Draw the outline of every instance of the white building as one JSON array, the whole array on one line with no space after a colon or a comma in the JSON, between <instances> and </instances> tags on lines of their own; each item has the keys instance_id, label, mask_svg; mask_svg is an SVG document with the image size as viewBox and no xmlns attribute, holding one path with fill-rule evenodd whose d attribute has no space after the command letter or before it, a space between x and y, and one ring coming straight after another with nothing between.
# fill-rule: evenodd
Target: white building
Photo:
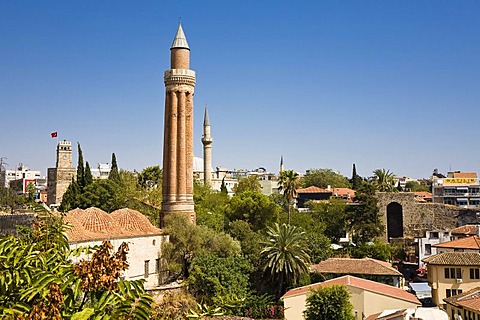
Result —
<instances>
[{"instance_id":1,"label":"white building","mask_svg":"<svg viewBox=\"0 0 480 320\"><path fill-rule=\"evenodd\" d=\"M8 188L11 181L18 180L22 179L33 180L40 178L41 178L41 172L39 171L31 170L26 166L22 164L21 164L14 170L0 170L0 186L2 186Z\"/></svg>"},{"instance_id":2,"label":"white building","mask_svg":"<svg viewBox=\"0 0 480 320\"><path fill-rule=\"evenodd\" d=\"M476 208L480 207L480 185L477 179L477 173L473 172L463 172L457 171L455 172L449 172L446 177L438 177L434 175L433 180L432 188L433 202L453 205L465 208Z\"/></svg>"},{"instance_id":3,"label":"white building","mask_svg":"<svg viewBox=\"0 0 480 320\"><path fill-rule=\"evenodd\" d=\"M90 170L93 178L96 179L108 179L111 169L109 163L98 163L97 167L95 168L91 168Z\"/></svg>"},{"instance_id":4,"label":"white building","mask_svg":"<svg viewBox=\"0 0 480 320\"><path fill-rule=\"evenodd\" d=\"M75 209L68 212L63 220L72 226L67 231L67 235L71 249L75 249L79 247L101 245L104 240L109 240L113 246L115 251L124 242L128 243L129 250L127 256L128 268L124 273L123 277L127 280L132 280L145 279L144 285L147 290L157 288L161 281L161 251L162 243L169 240L168 236L164 234L162 230L153 226L145 216L136 210L126 209L120 209L109 214L98 208L89 208L84 210L80 209ZM88 255L79 257L72 257L73 263L78 262L82 259L88 259Z\"/></svg>"},{"instance_id":5,"label":"white building","mask_svg":"<svg viewBox=\"0 0 480 320\"><path fill-rule=\"evenodd\" d=\"M441 243L450 241L450 232L447 230L436 230L434 231L426 231L425 237L419 237L415 238L415 242L417 243L418 247L418 255L419 267L424 267L425 265L422 260L433 255L438 254L437 249L434 245Z\"/></svg>"}]
</instances>

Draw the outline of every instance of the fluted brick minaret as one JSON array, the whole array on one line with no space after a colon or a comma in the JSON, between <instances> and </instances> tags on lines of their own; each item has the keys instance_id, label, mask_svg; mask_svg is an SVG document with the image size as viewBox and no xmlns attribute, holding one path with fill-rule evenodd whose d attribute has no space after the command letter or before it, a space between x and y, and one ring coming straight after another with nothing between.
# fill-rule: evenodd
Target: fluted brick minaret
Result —
<instances>
[{"instance_id":1,"label":"fluted brick minaret","mask_svg":"<svg viewBox=\"0 0 480 320\"><path fill-rule=\"evenodd\" d=\"M212 157L211 152L213 140L211 136L210 123L208 115L208 110L206 105L205 110L203 128L203 135L202 140L204 156L204 186L211 186L211 161Z\"/></svg>"},{"instance_id":2,"label":"fluted brick minaret","mask_svg":"<svg viewBox=\"0 0 480 320\"><path fill-rule=\"evenodd\" d=\"M170 213L179 213L188 215L191 221L195 224L195 217L193 197L193 100L195 81L195 72L189 69L190 50L180 22L171 49L171 68L165 71L164 80L166 89L165 104L163 162L163 181L161 213L160 225L164 226L164 217Z\"/></svg>"}]
</instances>

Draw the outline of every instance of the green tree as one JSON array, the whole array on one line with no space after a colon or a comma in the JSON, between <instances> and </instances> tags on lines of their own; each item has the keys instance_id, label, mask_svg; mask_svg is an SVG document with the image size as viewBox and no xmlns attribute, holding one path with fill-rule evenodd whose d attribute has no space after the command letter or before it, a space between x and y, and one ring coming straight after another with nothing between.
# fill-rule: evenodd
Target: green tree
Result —
<instances>
[{"instance_id":1,"label":"green tree","mask_svg":"<svg viewBox=\"0 0 480 320\"><path fill-rule=\"evenodd\" d=\"M210 252L222 257L226 257L239 255L241 251L240 244L229 236L223 233L219 233L205 227L195 225L189 222L185 215L177 214L170 214L164 218L166 223L165 233L170 235L170 241L163 244L163 253L168 265L168 269L172 272L174 278L188 278L191 264L194 258L199 254L203 252Z\"/></svg>"},{"instance_id":2,"label":"green tree","mask_svg":"<svg viewBox=\"0 0 480 320\"><path fill-rule=\"evenodd\" d=\"M390 245L379 240L375 238L375 242L363 243L351 249L351 256L354 258L364 258L366 257L379 260L386 261L390 261L392 257L392 253L393 249Z\"/></svg>"},{"instance_id":3,"label":"green tree","mask_svg":"<svg viewBox=\"0 0 480 320\"><path fill-rule=\"evenodd\" d=\"M19 198L16 192L15 192L11 189L10 188L0 187L0 208L5 210L9 210L11 214L15 212L13 211L18 207L20 203Z\"/></svg>"},{"instance_id":4,"label":"green tree","mask_svg":"<svg viewBox=\"0 0 480 320\"><path fill-rule=\"evenodd\" d=\"M31 182L30 181L27 185L27 194L28 194L27 198L28 202L32 203L33 202L35 201L35 192L36 194L35 184Z\"/></svg>"},{"instance_id":5,"label":"green tree","mask_svg":"<svg viewBox=\"0 0 480 320\"><path fill-rule=\"evenodd\" d=\"M411 192L430 192L430 187L426 185L423 185L416 181L409 181L407 182L406 183L405 188Z\"/></svg>"},{"instance_id":6,"label":"green tree","mask_svg":"<svg viewBox=\"0 0 480 320\"><path fill-rule=\"evenodd\" d=\"M299 185L299 174L292 170L287 170L280 173L280 178L278 184L278 188L279 192L283 192L283 194L287 202L288 206L288 224L290 224L291 210L293 200L296 196L297 192L296 191Z\"/></svg>"},{"instance_id":7,"label":"green tree","mask_svg":"<svg viewBox=\"0 0 480 320\"><path fill-rule=\"evenodd\" d=\"M395 177L394 173L389 171L390 170L382 169L377 169L373 171L374 175L374 184L377 190L381 192L394 192L398 191L395 187Z\"/></svg>"},{"instance_id":8,"label":"green tree","mask_svg":"<svg viewBox=\"0 0 480 320\"><path fill-rule=\"evenodd\" d=\"M225 177L223 177L222 180L220 191L222 194L227 195L228 195L228 190L225 183Z\"/></svg>"},{"instance_id":9,"label":"green tree","mask_svg":"<svg viewBox=\"0 0 480 320\"><path fill-rule=\"evenodd\" d=\"M79 208L82 206L81 201L81 192L80 188L78 184L74 179L72 176L72 180L68 187L66 191L63 195L61 203L59 209L62 212L66 212L72 209Z\"/></svg>"},{"instance_id":10,"label":"green tree","mask_svg":"<svg viewBox=\"0 0 480 320\"><path fill-rule=\"evenodd\" d=\"M119 168L118 167L116 158L115 153L112 153L111 168L108 178L108 179L118 183L120 182Z\"/></svg>"},{"instance_id":11,"label":"green tree","mask_svg":"<svg viewBox=\"0 0 480 320\"><path fill-rule=\"evenodd\" d=\"M269 197L260 193L252 191L246 191L239 194L235 194L230 200L226 208L226 215L229 221L242 220L249 222L251 225L253 230L259 230L278 221L279 210L279 206L274 203Z\"/></svg>"},{"instance_id":12,"label":"green tree","mask_svg":"<svg viewBox=\"0 0 480 320\"><path fill-rule=\"evenodd\" d=\"M331 169L309 169L306 175L302 178L301 182L304 187L315 186L326 189L329 185L334 188L342 188L340 187L350 188L350 183L346 177L336 172Z\"/></svg>"},{"instance_id":13,"label":"green tree","mask_svg":"<svg viewBox=\"0 0 480 320\"><path fill-rule=\"evenodd\" d=\"M85 172L83 154L81 147L79 142L77 142L78 154L77 174L77 184L80 190L81 192L85 186Z\"/></svg>"},{"instance_id":14,"label":"green tree","mask_svg":"<svg viewBox=\"0 0 480 320\"><path fill-rule=\"evenodd\" d=\"M341 237L344 237L348 229L347 220L347 209L348 205L344 201L340 199L332 199L327 202L319 202L308 201L307 206L310 210L311 214L316 221L322 222L325 226L325 230L324 234L332 241L337 243Z\"/></svg>"},{"instance_id":15,"label":"green tree","mask_svg":"<svg viewBox=\"0 0 480 320\"><path fill-rule=\"evenodd\" d=\"M225 194L212 189L210 187L198 182L194 181L194 196L195 210L197 218L197 224L206 226L217 231L225 231L226 220L225 211L229 197Z\"/></svg>"},{"instance_id":16,"label":"green tree","mask_svg":"<svg viewBox=\"0 0 480 320\"><path fill-rule=\"evenodd\" d=\"M344 286L333 285L324 287L320 286L316 289L312 290L311 294L306 298L306 309L304 312L304 316L306 320L330 320L334 319L339 320L355 320L355 317L353 313L353 306L349 299L350 295L348 289Z\"/></svg>"},{"instance_id":17,"label":"green tree","mask_svg":"<svg viewBox=\"0 0 480 320\"><path fill-rule=\"evenodd\" d=\"M193 259L190 274L188 280L189 288L200 300L207 304L213 304L214 298L233 296L239 299L245 299L249 291L249 275L253 268L248 260L240 255L227 257L219 257L212 253L202 253Z\"/></svg>"},{"instance_id":18,"label":"green tree","mask_svg":"<svg viewBox=\"0 0 480 320\"><path fill-rule=\"evenodd\" d=\"M279 297L284 293L288 287L292 287L296 285L303 274L308 274L308 266L310 262L310 257L308 253L308 245L306 241L306 235L303 230L293 225L281 224L275 223L274 228L268 228L267 234L269 239L263 243L264 247L260 255L264 271L269 272L273 280L277 285L277 297Z\"/></svg>"},{"instance_id":19,"label":"green tree","mask_svg":"<svg viewBox=\"0 0 480 320\"><path fill-rule=\"evenodd\" d=\"M97 248L81 248L71 252L66 236L65 227L60 218L49 214L40 213L33 229L22 229L19 237L9 236L0 238L0 318L5 319L82 319L93 318L104 319L108 318L123 319L148 319L151 312L152 297L144 291L142 281L123 281L118 278L126 267L127 244L122 244L116 253L112 253L112 246L108 241ZM71 256L86 253L91 255L91 259L75 265L71 263Z\"/></svg>"},{"instance_id":20,"label":"green tree","mask_svg":"<svg viewBox=\"0 0 480 320\"><path fill-rule=\"evenodd\" d=\"M233 190L235 194L239 194L247 191L260 193L261 191L261 186L257 176L255 175L248 175L250 176L240 178L237 185L233 188Z\"/></svg>"},{"instance_id":21,"label":"green tree","mask_svg":"<svg viewBox=\"0 0 480 320\"><path fill-rule=\"evenodd\" d=\"M359 187L362 181L362 178L357 174L356 167L356 166L357 165L353 164L352 175L352 177L350 181L353 190L357 190Z\"/></svg>"},{"instance_id":22,"label":"green tree","mask_svg":"<svg viewBox=\"0 0 480 320\"><path fill-rule=\"evenodd\" d=\"M138 176L138 182L140 186L146 190L150 191L150 190L158 188L161 188L163 179L163 173L161 168L157 165L156 166L152 166L144 168Z\"/></svg>"},{"instance_id":23,"label":"green tree","mask_svg":"<svg viewBox=\"0 0 480 320\"><path fill-rule=\"evenodd\" d=\"M371 183L363 181L356 193L354 200L357 204L351 207L347 212L347 219L349 227L353 234L353 240L356 244L369 242L373 240L377 237L383 234L384 228L380 218L378 206L378 199L376 196L376 187Z\"/></svg>"},{"instance_id":24,"label":"green tree","mask_svg":"<svg viewBox=\"0 0 480 320\"><path fill-rule=\"evenodd\" d=\"M85 167L85 171L84 178L85 186L91 185L93 182L93 177L92 175L90 166L88 161L87 160Z\"/></svg>"},{"instance_id":25,"label":"green tree","mask_svg":"<svg viewBox=\"0 0 480 320\"><path fill-rule=\"evenodd\" d=\"M91 207L96 207L101 209L107 212L111 212L118 209L122 208L125 203L121 200L123 199L119 196L120 192L119 185L112 180L108 179L103 180L98 180L88 186L86 186L80 200L81 200L80 208L85 209Z\"/></svg>"}]
</instances>

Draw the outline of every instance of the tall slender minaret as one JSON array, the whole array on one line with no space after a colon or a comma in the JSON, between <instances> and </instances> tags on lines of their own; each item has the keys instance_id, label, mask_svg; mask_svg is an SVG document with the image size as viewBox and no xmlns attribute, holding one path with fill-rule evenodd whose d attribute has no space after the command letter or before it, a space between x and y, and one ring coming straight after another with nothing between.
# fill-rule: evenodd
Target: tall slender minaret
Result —
<instances>
[{"instance_id":1,"label":"tall slender minaret","mask_svg":"<svg viewBox=\"0 0 480 320\"><path fill-rule=\"evenodd\" d=\"M195 217L193 197L193 100L195 81L195 72L189 69L190 50L180 22L171 49L171 68L165 71L164 80L166 89L165 102L163 165L163 183L160 226L164 227L164 216L170 213L179 213L187 215L192 223L195 223Z\"/></svg>"},{"instance_id":2,"label":"tall slender minaret","mask_svg":"<svg viewBox=\"0 0 480 320\"><path fill-rule=\"evenodd\" d=\"M206 104L205 108L203 128L203 135L202 139L204 158L204 186L211 186L211 152L213 140L211 136L210 123L208 115L208 109Z\"/></svg>"},{"instance_id":3,"label":"tall slender minaret","mask_svg":"<svg viewBox=\"0 0 480 320\"><path fill-rule=\"evenodd\" d=\"M281 175L284 171L283 156L282 154L280 162L280 167L279 174Z\"/></svg>"}]
</instances>

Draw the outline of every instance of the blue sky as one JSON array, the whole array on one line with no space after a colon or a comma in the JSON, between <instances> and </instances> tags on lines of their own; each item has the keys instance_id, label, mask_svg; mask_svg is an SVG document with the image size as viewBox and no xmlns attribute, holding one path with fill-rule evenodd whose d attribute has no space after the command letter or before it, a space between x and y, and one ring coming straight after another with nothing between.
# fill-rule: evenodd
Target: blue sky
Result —
<instances>
[{"instance_id":1,"label":"blue sky","mask_svg":"<svg viewBox=\"0 0 480 320\"><path fill-rule=\"evenodd\" d=\"M164 92L163 73L169 66L169 51L180 16L191 50L191 68L197 72L195 99L195 155L202 157L201 128L204 105L208 103L213 139L213 165L237 169L265 168L277 173L281 154L286 168L302 172L311 168L332 168L349 177L354 162L360 175L368 176L377 168L389 169L399 176L428 177L436 167L443 173L449 170L479 171L478 121L480 113L480 1L150 1L0 1L0 157L6 157L9 169L21 162L46 174L46 168L55 166L55 139L50 139L50 132L58 130L59 138L81 143L85 159L93 166L100 162L109 162L114 151L120 167L132 170L162 163Z\"/></svg>"}]
</instances>

